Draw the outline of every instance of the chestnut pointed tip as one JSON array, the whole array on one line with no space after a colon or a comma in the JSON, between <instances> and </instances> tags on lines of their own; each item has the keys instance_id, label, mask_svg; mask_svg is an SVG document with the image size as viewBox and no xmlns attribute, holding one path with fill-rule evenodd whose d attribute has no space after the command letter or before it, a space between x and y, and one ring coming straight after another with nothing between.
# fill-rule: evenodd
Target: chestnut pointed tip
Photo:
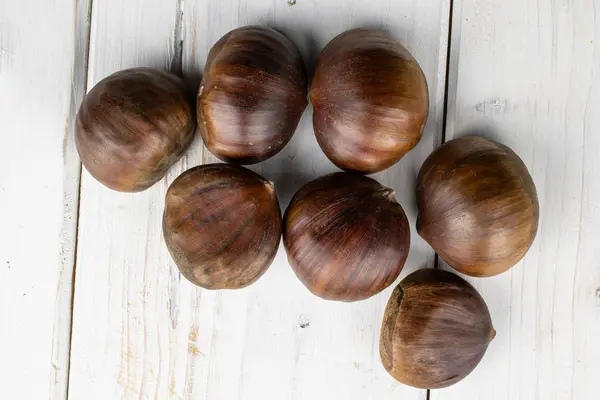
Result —
<instances>
[{"instance_id":1,"label":"chestnut pointed tip","mask_svg":"<svg viewBox=\"0 0 600 400\"><path fill-rule=\"evenodd\" d=\"M490 330L488 334L488 344L496 337L496 333L497 333L495 329L494 328L490 328Z\"/></svg>"},{"instance_id":2,"label":"chestnut pointed tip","mask_svg":"<svg viewBox=\"0 0 600 400\"><path fill-rule=\"evenodd\" d=\"M274 182L269 180L265 180L265 186L269 189L267 190L273 191L275 190L275 186Z\"/></svg>"},{"instance_id":3,"label":"chestnut pointed tip","mask_svg":"<svg viewBox=\"0 0 600 400\"><path fill-rule=\"evenodd\" d=\"M380 192L383 197L391 201L397 202L396 201L395 192L393 189L389 188L385 188Z\"/></svg>"},{"instance_id":4,"label":"chestnut pointed tip","mask_svg":"<svg viewBox=\"0 0 600 400\"><path fill-rule=\"evenodd\" d=\"M417 214L416 227L416 231L419 236L424 240L429 243L430 242L430 238L428 233L428 229L426 225L425 226L422 219L419 214L418 216Z\"/></svg>"}]
</instances>

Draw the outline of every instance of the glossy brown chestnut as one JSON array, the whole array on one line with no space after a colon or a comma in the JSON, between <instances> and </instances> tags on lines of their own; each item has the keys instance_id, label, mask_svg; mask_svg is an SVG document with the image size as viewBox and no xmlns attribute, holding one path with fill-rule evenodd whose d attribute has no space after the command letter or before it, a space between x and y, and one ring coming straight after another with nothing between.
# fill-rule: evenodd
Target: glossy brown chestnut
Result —
<instances>
[{"instance_id":1,"label":"glossy brown chestnut","mask_svg":"<svg viewBox=\"0 0 600 400\"><path fill-rule=\"evenodd\" d=\"M148 68L133 68L114 73L96 84L84 99L77 114L75 142L79 155L84 166L97 181L112 189L125 192L137 192L147 189L163 177L167 171L182 155L192 142L195 128L195 119L186 89L181 79L167 72Z\"/></svg>"},{"instance_id":2,"label":"glossy brown chestnut","mask_svg":"<svg viewBox=\"0 0 600 400\"><path fill-rule=\"evenodd\" d=\"M303 62L297 49L285 36L271 28L250 26L233 30L220 39L210 51L205 71L198 94L197 113L201 135L208 149L221 160L242 164L252 164L268 159L280 151L290 140L307 105L307 80Z\"/></svg>"},{"instance_id":3,"label":"glossy brown chestnut","mask_svg":"<svg viewBox=\"0 0 600 400\"><path fill-rule=\"evenodd\" d=\"M404 47L392 39L376 31L365 29L356 29L344 33L333 39L325 48L318 59L310 93L310 100L314 107L313 123L317 141L329 159L339 167L346 170L368 173L384 170L397 162L419 142L428 116L428 90L425 77L417 62Z\"/></svg>"},{"instance_id":4,"label":"glossy brown chestnut","mask_svg":"<svg viewBox=\"0 0 600 400\"><path fill-rule=\"evenodd\" d=\"M465 280L449 272L435 269L421 269L407 276L394 290L387 304L383 320L380 341L380 354L382 362L387 371L399 382L418 388L431 389L447 387L463 379L478 365L495 334L487 305L477 291Z\"/></svg>"},{"instance_id":5,"label":"glossy brown chestnut","mask_svg":"<svg viewBox=\"0 0 600 400\"><path fill-rule=\"evenodd\" d=\"M393 283L403 268L410 247L410 229L402 207L396 202L393 191L384 187L374 180L360 175L342 172L328 175L315 180L301 188L295 195L284 216L284 243L290 264L298 277L312 293L325 299L344 301L353 301L365 299L378 293Z\"/></svg>"},{"instance_id":6,"label":"glossy brown chestnut","mask_svg":"<svg viewBox=\"0 0 600 400\"><path fill-rule=\"evenodd\" d=\"M223 164L210 164L193 168L180 175L168 189L163 217L163 231L166 244L182 275L194 284L209 289L233 289L245 287L257 280L268 268L274 259L281 238L281 213L273 184L251 171L239 166Z\"/></svg>"},{"instance_id":7,"label":"glossy brown chestnut","mask_svg":"<svg viewBox=\"0 0 600 400\"><path fill-rule=\"evenodd\" d=\"M466 136L445 143L428 157L421 168L418 179L417 196L418 212L417 231L448 264L458 271L472 276L481 277L497 275L511 268L525 255L535 238L538 226L539 208L535 185L524 163L510 148L494 141L479 136Z\"/></svg>"}]
</instances>

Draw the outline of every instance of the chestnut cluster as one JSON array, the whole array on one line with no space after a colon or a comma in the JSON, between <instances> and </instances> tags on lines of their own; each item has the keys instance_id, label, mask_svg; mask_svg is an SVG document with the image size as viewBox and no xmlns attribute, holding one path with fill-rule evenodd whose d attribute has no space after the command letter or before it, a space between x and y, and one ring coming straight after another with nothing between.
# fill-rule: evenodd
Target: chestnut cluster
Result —
<instances>
[{"instance_id":1,"label":"chestnut cluster","mask_svg":"<svg viewBox=\"0 0 600 400\"><path fill-rule=\"evenodd\" d=\"M326 46L318 58L310 92L302 57L291 41L274 29L250 25L227 33L211 49L194 106L180 77L155 69L137 68L116 72L98 83L86 96L77 115L75 142L83 165L96 180L114 190L126 192L143 191L158 182L191 145L197 125L205 146L225 163L198 166L181 174L167 189L163 219L163 234L166 245L181 274L191 282L206 289L240 289L253 283L269 269L282 238L290 266L309 291L324 299L349 302L367 299L395 283L403 268L410 249L410 225L392 190L364 175L384 170L395 164L420 141L428 115L429 103L426 77L414 58L402 45L385 35L369 29L356 29L338 35ZM508 147L483 137L468 136L448 141L429 156L419 172L416 193L418 213L417 231L450 267L476 278L500 274L515 265L529 249L537 232L539 209L534 183L521 159ZM396 380L418 388L442 388L462 379L478 365L495 333L488 308L476 290L460 276L439 269L422 269L407 276L393 291L386 308L381 330L380 353L383 365ZM289 142L309 101L314 105L313 124L317 142L328 158L343 171L321 177L298 189L283 217L273 183L241 166L261 162L277 154Z\"/></svg>"}]
</instances>

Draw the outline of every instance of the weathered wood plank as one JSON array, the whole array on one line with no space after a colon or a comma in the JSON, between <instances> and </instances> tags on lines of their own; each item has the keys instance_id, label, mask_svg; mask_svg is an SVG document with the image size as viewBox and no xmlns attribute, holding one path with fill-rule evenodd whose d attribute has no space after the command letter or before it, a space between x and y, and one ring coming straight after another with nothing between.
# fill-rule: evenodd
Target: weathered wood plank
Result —
<instances>
[{"instance_id":1,"label":"weathered wood plank","mask_svg":"<svg viewBox=\"0 0 600 400\"><path fill-rule=\"evenodd\" d=\"M523 261L509 272L490 279L471 279L489 304L498 334L480 365L472 375L454 387L432 392L431 398L437 400L464 399L578 399L597 398L600 391L600 278L598 238L600 234L600 160L597 154L600 150L600 111L598 100L600 92L600 23L596 18L600 4L597 0L569 1L550 0L534 2L511 0L500 3L490 0L455 0L453 26L447 139L478 131L513 148L529 167L537 187L541 210L538 238Z\"/></svg>"},{"instance_id":2,"label":"weathered wood plank","mask_svg":"<svg viewBox=\"0 0 600 400\"><path fill-rule=\"evenodd\" d=\"M187 332L177 328L177 306L172 300L173 291L177 286L178 274L172 273L172 264L162 241L161 216L168 177L145 192L134 194L125 194L112 191L99 184L85 170L82 174L81 201L73 325L72 354L69 393L70 398L154 398L163 399L172 397L171 380L176 376L170 369L169 354L184 346L171 345L172 341L187 342ZM92 12L88 88L115 71L135 66L146 66L169 70L178 57L175 43L179 4L173 0L94 1ZM180 162L170 170L175 175L183 170L184 163Z\"/></svg>"},{"instance_id":3,"label":"weathered wood plank","mask_svg":"<svg viewBox=\"0 0 600 400\"><path fill-rule=\"evenodd\" d=\"M71 137L73 110L80 100L85 87L82 77L86 67L72 62L85 58L86 28L75 22L76 0L57 0L52 2L3 2L0 15L0 143L5 152L0 159L0 218L2 225L0 232L0 319L2 323L0 330L0 375L2 379L1 398L37 398L66 399L71 321L72 280L75 249L80 165Z\"/></svg>"}]
</instances>

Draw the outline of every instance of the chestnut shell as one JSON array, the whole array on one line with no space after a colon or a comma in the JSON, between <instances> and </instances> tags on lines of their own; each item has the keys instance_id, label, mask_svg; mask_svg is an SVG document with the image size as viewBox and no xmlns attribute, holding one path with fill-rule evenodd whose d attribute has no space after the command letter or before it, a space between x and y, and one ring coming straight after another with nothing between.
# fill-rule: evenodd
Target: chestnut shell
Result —
<instances>
[{"instance_id":1,"label":"chestnut shell","mask_svg":"<svg viewBox=\"0 0 600 400\"><path fill-rule=\"evenodd\" d=\"M510 148L487 138L475 136L466 136L449 141L441 146L428 157L421 168L418 176L417 199L419 216L417 223L417 231L451 267L470 276L483 277L497 275L509 269L521 259L532 245L538 229L539 207L535 185L524 163Z\"/></svg>"},{"instance_id":2,"label":"chestnut shell","mask_svg":"<svg viewBox=\"0 0 600 400\"><path fill-rule=\"evenodd\" d=\"M297 49L291 41L274 29L257 26L250 26L233 30L221 38L210 51L205 71L198 94L197 113L200 132L207 148L216 156L225 161L240 164L252 164L268 159L280 151L291 139L307 103L307 79L303 62Z\"/></svg>"},{"instance_id":3,"label":"chestnut shell","mask_svg":"<svg viewBox=\"0 0 600 400\"><path fill-rule=\"evenodd\" d=\"M447 387L459 381L469 374L478 364L484 355L489 343L495 336L489 311L482 297L468 282L456 275L446 271L433 269L421 269L407 276L394 290L387 304L383 320L380 341L380 354L384 367L399 382L418 388L431 389Z\"/></svg>"},{"instance_id":4,"label":"chestnut shell","mask_svg":"<svg viewBox=\"0 0 600 400\"><path fill-rule=\"evenodd\" d=\"M184 83L178 76L159 70L148 68L133 68L114 73L97 83L84 98L77 115L75 141L82 163L94 178L111 189L126 192L137 192L147 189L163 177L167 171L182 155L192 142L194 136L195 124L194 112Z\"/></svg>"},{"instance_id":5,"label":"chestnut shell","mask_svg":"<svg viewBox=\"0 0 600 400\"><path fill-rule=\"evenodd\" d=\"M163 232L166 244L182 275L194 284L209 289L235 289L245 287L256 281L268 268L276 255L281 235L281 213L273 184L255 173L240 166L224 164L210 164L193 168L180 175L168 189L163 217Z\"/></svg>"},{"instance_id":6,"label":"chestnut shell","mask_svg":"<svg viewBox=\"0 0 600 400\"><path fill-rule=\"evenodd\" d=\"M341 34L332 40L319 56L309 96L314 108L313 124L318 143L329 159L341 169L366 173L372 173L386 169L398 161L420 141L428 114L428 90L425 77L417 62L405 48L390 37L369 29L355 29Z\"/></svg>"},{"instance_id":7,"label":"chestnut shell","mask_svg":"<svg viewBox=\"0 0 600 400\"><path fill-rule=\"evenodd\" d=\"M410 246L410 229L403 209L396 201L392 190L384 187L374 180L357 174L341 172L321 177L307 184L296 193L284 215L284 243L290 264L297 276L312 293L325 299L343 301L353 301L365 299L378 293L393 283L403 268Z\"/></svg>"}]
</instances>

